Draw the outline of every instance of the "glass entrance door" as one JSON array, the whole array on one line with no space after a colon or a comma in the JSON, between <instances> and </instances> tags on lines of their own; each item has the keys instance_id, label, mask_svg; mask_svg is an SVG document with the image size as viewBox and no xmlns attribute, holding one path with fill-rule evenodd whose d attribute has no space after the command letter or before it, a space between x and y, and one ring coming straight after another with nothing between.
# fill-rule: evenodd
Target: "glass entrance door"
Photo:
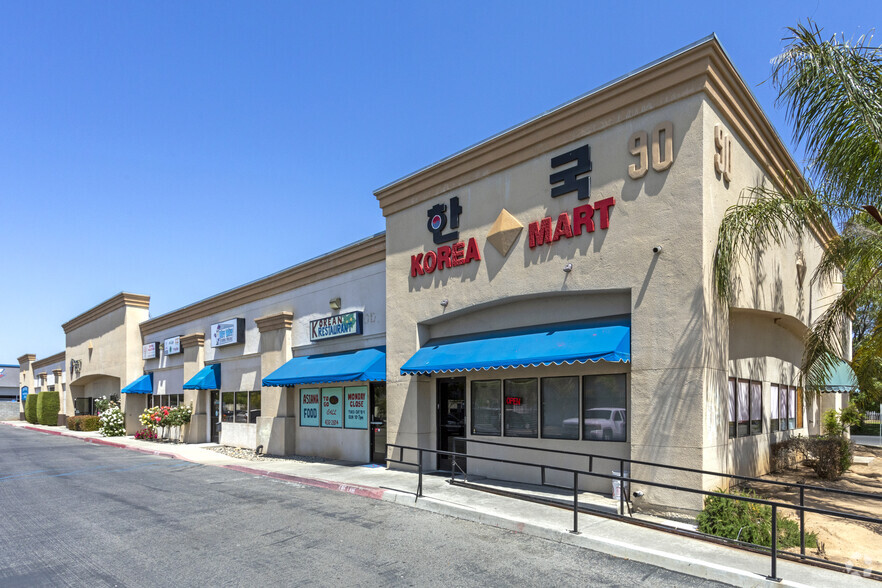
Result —
<instances>
[{"instance_id":1,"label":"glass entrance door","mask_svg":"<svg viewBox=\"0 0 882 588\"><path fill-rule=\"evenodd\" d=\"M466 432L466 415L465 402L466 378L461 377L457 378L438 378L436 382L437 404L437 429L438 433L437 446L438 450L457 451L453 440L458 437L464 437ZM450 470L452 459L448 456L439 454L437 465L439 470ZM457 458L457 466L465 472L465 459ZM461 445L460 452L464 449Z\"/></svg>"},{"instance_id":2,"label":"glass entrance door","mask_svg":"<svg viewBox=\"0 0 882 588\"><path fill-rule=\"evenodd\" d=\"M211 399L209 413L209 423L210 439L212 443L219 443L220 417L220 395L219 391L210 391Z\"/></svg>"},{"instance_id":3,"label":"glass entrance door","mask_svg":"<svg viewBox=\"0 0 882 588\"><path fill-rule=\"evenodd\" d=\"M387 439L386 416L386 383L374 382L370 386L370 397L371 414L369 426L370 426L371 462L385 465L386 461L386 447Z\"/></svg>"}]
</instances>

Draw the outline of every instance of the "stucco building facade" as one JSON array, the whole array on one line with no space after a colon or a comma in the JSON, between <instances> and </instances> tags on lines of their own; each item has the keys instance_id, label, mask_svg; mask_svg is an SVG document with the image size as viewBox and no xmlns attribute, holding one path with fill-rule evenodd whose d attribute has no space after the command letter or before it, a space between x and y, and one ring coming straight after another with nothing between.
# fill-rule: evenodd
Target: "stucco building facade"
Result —
<instances>
[{"instance_id":1,"label":"stucco building facade","mask_svg":"<svg viewBox=\"0 0 882 588\"><path fill-rule=\"evenodd\" d=\"M385 442L424 448L467 450L469 474L538 483L538 470L470 458L484 456L584 469L584 454L603 456L597 467L607 473L623 459L690 466L714 472L760 475L769 469L769 446L791 435L819 433L819 411L843 404L844 394L805 403L797 390L803 336L841 286L812 283L830 228L820 227L739 263L734 303L725 306L713 287L712 271L718 228L725 212L753 186L799 180L797 166L715 38L708 38L374 192L386 220L386 231L297 266L159 316L149 317L149 297L122 293L64 324L66 350L51 358L20 357L22 385L43 387L42 368L60 369L64 413L69 416L98 396L121 394L128 430L138 429L137 415L151 404L190 404L194 412L184 442L217 442L279 454L319 455L356 461L385 461ZM664 472L634 466L631 477L709 488L726 484L719 476ZM682 503L682 497L646 488L643 500L656 504ZM583 479L585 489L609 492L608 479ZM432 457L428 467L448 468L448 459Z\"/></svg>"}]
</instances>

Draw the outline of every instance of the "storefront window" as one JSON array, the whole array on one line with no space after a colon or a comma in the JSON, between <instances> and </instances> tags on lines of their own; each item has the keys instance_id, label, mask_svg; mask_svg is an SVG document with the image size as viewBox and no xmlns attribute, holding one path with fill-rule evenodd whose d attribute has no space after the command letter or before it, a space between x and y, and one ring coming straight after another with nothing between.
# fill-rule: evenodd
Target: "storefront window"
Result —
<instances>
[{"instance_id":1,"label":"storefront window","mask_svg":"<svg viewBox=\"0 0 882 588\"><path fill-rule=\"evenodd\" d=\"M749 381L745 380L738 380L737 385L737 411L738 415L737 434L740 437L747 436L750 430L749 423L750 418L749 401Z\"/></svg>"},{"instance_id":2,"label":"storefront window","mask_svg":"<svg viewBox=\"0 0 882 588\"><path fill-rule=\"evenodd\" d=\"M627 380L625 374L610 374L612 375L583 376L583 439L590 440L621 441L627 441Z\"/></svg>"},{"instance_id":3,"label":"storefront window","mask_svg":"<svg viewBox=\"0 0 882 588\"><path fill-rule=\"evenodd\" d=\"M576 375L572 377L563 377L541 378L542 427L542 438L568 439L579 439L579 379Z\"/></svg>"},{"instance_id":4,"label":"storefront window","mask_svg":"<svg viewBox=\"0 0 882 588\"><path fill-rule=\"evenodd\" d=\"M779 414L780 412L780 399L779 386L776 384L770 384L770 394L771 426L771 431L776 431L780 430Z\"/></svg>"},{"instance_id":5,"label":"storefront window","mask_svg":"<svg viewBox=\"0 0 882 588\"><path fill-rule=\"evenodd\" d=\"M504 384L504 396L503 400L504 412L504 426L505 436L514 437L538 437L538 380L534 378L520 378L516 379L505 379Z\"/></svg>"},{"instance_id":6,"label":"storefront window","mask_svg":"<svg viewBox=\"0 0 882 588\"><path fill-rule=\"evenodd\" d=\"M471 431L473 435L501 436L501 380L490 380L488 381L471 381L471 420L472 424Z\"/></svg>"},{"instance_id":7,"label":"storefront window","mask_svg":"<svg viewBox=\"0 0 882 588\"><path fill-rule=\"evenodd\" d=\"M235 415L234 422L241 423L248 423L248 392L235 392Z\"/></svg>"},{"instance_id":8,"label":"storefront window","mask_svg":"<svg viewBox=\"0 0 882 588\"><path fill-rule=\"evenodd\" d=\"M222 422L235 422L235 394L232 392L222 392Z\"/></svg>"},{"instance_id":9,"label":"storefront window","mask_svg":"<svg viewBox=\"0 0 882 588\"><path fill-rule=\"evenodd\" d=\"M789 387L788 410L788 425L790 429L795 429L797 425L796 418L797 407L796 394L797 394L796 387Z\"/></svg>"},{"instance_id":10,"label":"storefront window","mask_svg":"<svg viewBox=\"0 0 882 588\"><path fill-rule=\"evenodd\" d=\"M261 416L261 391L253 391L249 393L249 414L248 423L256 423L257 418Z\"/></svg>"},{"instance_id":11,"label":"storefront window","mask_svg":"<svg viewBox=\"0 0 882 588\"><path fill-rule=\"evenodd\" d=\"M736 381L733 377L728 380L728 434L729 438L733 438L737 436L736 421Z\"/></svg>"}]
</instances>

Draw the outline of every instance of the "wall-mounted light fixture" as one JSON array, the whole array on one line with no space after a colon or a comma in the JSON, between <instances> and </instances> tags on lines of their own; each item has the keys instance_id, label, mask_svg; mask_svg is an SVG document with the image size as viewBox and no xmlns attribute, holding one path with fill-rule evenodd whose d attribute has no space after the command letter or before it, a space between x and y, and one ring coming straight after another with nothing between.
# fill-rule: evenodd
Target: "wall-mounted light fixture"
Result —
<instances>
[{"instance_id":1,"label":"wall-mounted light fixture","mask_svg":"<svg viewBox=\"0 0 882 588\"><path fill-rule=\"evenodd\" d=\"M340 310L341 308L341 297L337 297L332 299L329 302L330 308L333 310Z\"/></svg>"},{"instance_id":2,"label":"wall-mounted light fixture","mask_svg":"<svg viewBox=\"0 0 882 588\"><path fill-rule=\"evenodd\" d=\"M568 263L564 266L563 270L565 273L569 273L571 272L573 268L573 264L572 263Z\"/></svg>"},{"instance_id":3,"label":"wall-mounted light fixture","mask_svg":"<svg viewBox=\"0 0 882 588\"><path fill-rule=\"evenodd\" d=\"M447 307L449 303L448 299L442 299L440 303L441 306L446 308Z\"/></svg>"},{"instance_id":4,"label":"wall-mounted light fixture","mask_svg":"<svg viewBox=\"0 0 882 588\"><path fill-rule=\"evenodd\" d=\"M797 276L799 287L803 285L807 267L804 255L802 251L799 251L797 255L796 266Z\"/></svg>"}]
</instances>

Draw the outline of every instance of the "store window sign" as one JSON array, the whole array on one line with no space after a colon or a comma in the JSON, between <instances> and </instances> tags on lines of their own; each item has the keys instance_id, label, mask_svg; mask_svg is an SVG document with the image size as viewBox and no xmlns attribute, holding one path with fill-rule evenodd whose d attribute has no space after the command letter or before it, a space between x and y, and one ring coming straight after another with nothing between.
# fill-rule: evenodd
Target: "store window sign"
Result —
<instances>
[{"instance_id":1,"label":"store window sign","mask_svg":"<svg viewBox=\"0 0 882 588\"><path fill-rule=\"evenodd\" d=\"M356 429L368 429L368 390L367 386L357 386L345 388L345 427Z\"/></svg>"},{"instance_id":2,"label":"store window sign","mask_svg":"<svg viewBox=\"0 0 882 588\"><path fill-rule=\"evenodd\" d=\"M358 335L363 333L363 311L354 311L310 321L310 340L315 341L351 335Z\"/></svg>"},{"instance_id":3,"label":"store window sign","mask_svg":"<svg viewBox=\"0 0 882 588\"><path fill-rule=\"evenodd\" d=\"M321 391L321 426L328 428L343 428L343 414L344 408L342 388L323 388Z\"/></svg>"},{"instance_id":4,"label":"store window sign","mask_svg":"<svg viewBox=\"0 0 882 588\"><path fill-rule=\"evenodd\" d=\"M153 342L143 345L142 346L142 359L145 360L149 359L153 359L157 357L157 352L158 342Z\"/></svg>"},{"instance_id":5,"label":"store window sign","mask_svg":"<svg viewBox=\"0 0 882 588\"><path fill-rule=\"evenodd\" d=\"M164 340L163 345L163 350L166 355L171 355L181 353L180 336L176 336Z\"/></svg>"},{"instance_id":6,"label":"store window sign","mask_svg":"<svg viewBox=\"0 0 882 588\"><path fill-rule=\"evenodd\" d=\"M518 397L506 397L505 400L505 404L508 405L514 406L518 406L522 405L522 399Z\"/></svg>"},{"instance_id":7,"label":"store window sign","mask_svg":"<svg viewBox=\"0 0 882 588\"><path fill-rule=\"evenodd\" d=\"M228 345L244 343L244 318L237 318L211 325L210 329L211 343L211 347L219 347Z\"/></svg>"},{"instance_id":8,"label":"store window sign","mask_svg":"<svg viewBox=\"0 0 882 588\"><path fill-rule=\"evenodd\" d=\"M320 391L317 389L301 389L300 394L300 412L301 414L300 425L306 427L316 427L320 426L320 409L321 405L320 398Z\"/></svg>"}]
</instances>

